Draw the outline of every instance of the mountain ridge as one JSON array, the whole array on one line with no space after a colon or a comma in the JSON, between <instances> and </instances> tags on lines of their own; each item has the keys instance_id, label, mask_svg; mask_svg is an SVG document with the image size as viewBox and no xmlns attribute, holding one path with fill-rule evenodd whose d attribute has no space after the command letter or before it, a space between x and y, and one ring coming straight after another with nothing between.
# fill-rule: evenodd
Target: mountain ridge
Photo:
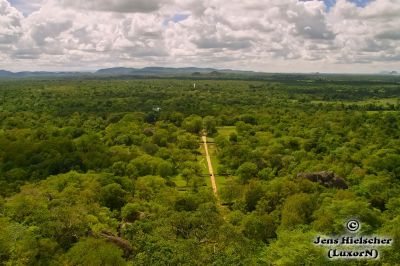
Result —
<instances>
[{"instance_id":1,"label":"mountain ridge","mask_svg":"<svg viewBox=\"0 0 400 266\"><path fill-rule=\"evenodd\" d=\"M20 78L51 77L70 77L81 76L98 77L121 76L159 76L192 75L202 75L209 74L213 75L218 74L243 74L247 75L264 74L260 72L238 70L209 68L187 67L178 68L170 67L149 67L139 68L117 67L110 68L102 68L92 72L82 72L54 71L56 72L48 71L26 71L14 72L6 70L0 70L0 78Z\"/></svg>"},{"instance_id":2,"label":"mountain ridge","mask_svg":"<svg viewBox=\"0 0 400 266\"><path fill-rule=\"evenodd\" d=\"M299 74L304 75L320 75L320 73L272 73L252 71L242 70L192 67L182 67L178 68L174 67L162 67L155 66L151 67L138 68L122 67L101 68L92 72L86 71L77 71L73 72L65 71L26 71L14 72L0 69L0 78L6 79L31 78L71 78L76 77L99 78L124 77L197 77L205 77L203 76L219 77L235 75L254 77L270 74L287 74L295 75ZM373 74L364 74L367 75L382 75L399 76L400 74L398 71L383 71ZM327 75L337 75L340 73L323 73Z\"/></svg>"},{"instance_id":3,"label":"mountain ridge","mask_svg":"<svg viewBox=\"0 0 400 266\"><path fill-rule=\"evenodd\" d=\"M183 67L179 68L169 67L154 67L134 68L118 67L113 68L98 69L94 74L115 74L138 75L164 75L187 74L192 74L196 73L205 74L209 74L213 72L237 74L255 74L260 72L238 70L226 69L207 68L191 67Z\"/></svg>"}]
</instances>

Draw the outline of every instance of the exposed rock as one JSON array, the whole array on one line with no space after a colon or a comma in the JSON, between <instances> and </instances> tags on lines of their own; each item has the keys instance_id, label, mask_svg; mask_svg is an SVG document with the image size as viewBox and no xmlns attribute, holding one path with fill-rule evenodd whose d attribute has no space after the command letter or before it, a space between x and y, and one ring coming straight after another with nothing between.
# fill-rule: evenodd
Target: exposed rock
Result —
<instances>
[{"instance_id":1,"label":"exposed rock","mask_svg":"<svg viewBox=\"0 0 400 266\"><path fill-rule=\"evenodd\" d=\"M124 255L125 257L129 257L132 254L133 250L132 246L131 245L127 240L120 237L116 236L111 233L106 231L103 231L98 235L106 239L111 243L117 246L123 250L124 251Z\"/></svg>"},{"instance_id":2,"label":"exposed rock","mask_svg":"<svg viewBox=\"0 0 400 266\"><path fill-rule=\"evenodd\" d=\"M301 173L297 174L297 178L303 179L307 179L313 182L317 182L326 187L330 188L347 189L348 187L346 183L342 177L337 176L334 172L330 171L320 171L322 172L306 173Z\"/></svg>"}]
</instances>

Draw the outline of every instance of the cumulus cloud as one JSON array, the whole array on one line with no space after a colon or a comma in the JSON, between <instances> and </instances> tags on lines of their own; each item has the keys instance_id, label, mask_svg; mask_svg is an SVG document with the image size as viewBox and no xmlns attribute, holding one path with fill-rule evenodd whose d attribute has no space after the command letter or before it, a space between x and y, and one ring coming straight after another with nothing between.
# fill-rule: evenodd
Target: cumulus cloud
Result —
<instances>
[{"instance_id":1,"label":"cumulus cloud","mask_svg":"<svg viewBox=\"0 0 400 266\"><path fill-rule=\"evenodd\" d=\"M198 66L224 67L265 71L354 71L356 65L359 72L377 71L377 67L388 69L400 61L400 36L398 32L400 25L400 2L396 0L376 0L363 7L347 0L337 0L335 5L327 8L322 1L276 0L263 1L255 0L232 0L228 2L221 0L93 0L82 1L62 0L43 0L38 10L24 16L5 0L0 0L0 55L5 65L23 69L27 66L49 69L93 69L98 67L119 66L133 66L137 67L150 65L183 66L193 65Z\"/></svg>"},{"instance_id":2,"label":"cumulus cloud","mask_svg":"<svg viewBox=\"0 0 400 266\"><path fill-rule=\"evenodd\" d=\"M8 45L13 43L18 40L22 33L21 28L21 21L23 18L22 14L18 10L14 8L5 0L0 0L0 45Z\"/></svg>"},{"instance_id":3,"label":"cumulus cloud","mask_svg":"<svg viewBox=\"0 0 400 266\"><path fill-rule=\"evenodd\" d=\"M295 6L289 8L286 12L287 17L287 21L292 22L295 27L295 33L301 35L306 38L313 39L334 39L335 36L331 29L326 20L326 16L325 7L323 3L324 2L316 1L309 2L299 3Z\"/></svg>"},{"instance_id":4,"label":"cumulus cloud","mask_svg":"<svg viewBox=\"0 0 400 266\"><path fill-rule=\"evenodd\" d=\"M93 10L106 11L126 13L133 13L137 12L144 13L149 13L157 10L161 7L169 2L168 0L59 0L61 5L65 7L71 7L79 9Z\"/></svg>"},{"instance_id":5,"label":"cumulus cloud","mask_svg":"<svg viewBox=\"0 0 400 266\"><path fill-rule=\"evenodd\" d=\"M337 35L335 42L341 48L336 55L338 61L345 64L354 63L371 63L379 61L394 61L398 60L399 51L398 50L400 39L396 38L400 24L398 17L393 17L393 11L400 12L400 2L391 0L379 0L372 2L364 8L355 5L344 0L339 0L328 17Z\"/></svg>"},{"instance_id":6,"label":"cumulus cloud","mask_svg":"<svg viewBox=\"0 0 400 266\"><path fill-rule=\"evenodd\" d=\"M400 40L400 32L396 30L397 31L393 30L394 31L385 31L377 34L376 37L378 39L383 39L396 40Z\"/></svg>"}]
</instances>

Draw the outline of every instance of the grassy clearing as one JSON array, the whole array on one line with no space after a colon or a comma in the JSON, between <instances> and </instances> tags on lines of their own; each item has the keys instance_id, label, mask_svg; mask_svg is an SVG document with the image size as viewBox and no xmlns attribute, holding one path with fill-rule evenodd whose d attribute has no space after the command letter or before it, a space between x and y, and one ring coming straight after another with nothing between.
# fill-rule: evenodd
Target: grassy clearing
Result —
<instances>
[{"instance_id":1,"label":"grassy clearing","mask_svg":"<svg viewBox=\"0 0 400 266\"><path fill-rule=\"evenodd\" d=\"M199 148L201 155L200 153L197 157L197 160L199 164L201 167L201 173L204 174L209 174L208 168L207 166L207 162L206 160L204 147L203 142L200 146L200 150Z\"/></svg>"},{"instance_id":2,"label":"grassy clearing","mask_svg":"<svg viewBox=\"0 0 400 266\"><path fill-rule=\"evenodd\" d=\"M347 106L350 105L357 105L361 106L365 105L369 105L369 104L381 106L392 105L400 104L400 98L384 98L380 99L371 99L360 101L325 101L319 100L311 101L311 103L316 104L333 104L338 105L342 104Z\"/></svg>"},{"instance_id":3,"label":"grassy clearing","mask_svg":"<svg viewBox=\"0 0 400 266\"><path fill-rule=\"evenodd\" d=\"M219 161L218 161L216 148L214 143L208 143L208 149L214 173L218 191L219 191L222 186L226 183L225 177L221 176L218 176ZM204 144L200 145L200 151L201 155L198 156L198 161L200 165L202 170L202 174L208 174L205 178L206 185L211 187L211 181L209 176L209 172L206 159L204 145L202 145ZM212 138L207 137L207 141L210 142L214 142L214 139Z\"/></svg>"},{"instance_id":4,"label":"grassy clearing","mask_svg":"<svg viewBox=\"0 0 400 266\"><path fill-rule=\"evenodd\" d=\"M178 175L171 178L171 182L172 181L175 183L177 191L181 193L183 193L190 190L191 189L190 184L188 187L186 181L184 179L181 175Z\"/></svg>"},{"instance_id":5,"label":"grassy clearing","mask_svg":"<svg viewBox=\"0 0 400 266\"><path fill-rule=\"evenodd\" d=\"M218 171L220 163L217 157L217 153L215 144L213 143L209 143L208 145L208 149L211 161L211 162L215 176L215 179L217 186L218 191L220 191L221 187L226 183L225 180L225 178L221 176L218 176ZM211 141L210 139L209 141Z\"/></svg>"},{"instance_id":6,"label":"grassy clearing","mask_svg":"<svg viewBox=\"0 0 400 266\"><path fill-rule=\"evenodd\" d=\"M234 177L227 177L218 175L218 170L220 165L219 161L217 157L217 151L215 143L208 143L208 149L214 173L218 191L223 187L224 187L228 180L236 178ZM197 159L201 167L202 174L209 174L209 172L205 155L204 145L201 143L199 150L201 154ZM217 127L218 134L225 137L229 137L231 133L236 133L236 126L226 126L224 127ZM207 186L211 187L211 181L209 176L206 176L205 179ZM214 142L214 138L207 137L207 142Z\"/></svg>"},{"instance_id":7,"label":"grassy clearing","mask_svg":"<svg viewBox=\"0 0 400 266\"><path fill-rule=\"evenodd\" d=\"M399 111L391 110L379 110L375 111L365 111L369 114L384 113L391 113L396 114L394 113L399 113Z\"/></svg>"},{"instance_id":8,"label":"grassy clearing","mask_svg":"<svg viewBox=\"0 0 400 266\"><path fill-rule=\"evenodd\" d=\"M215 174L218 174L218 170L220 165L219 161L217 157L217 153L215 144L213 143L209 143L208 146L209 153L211 160L211 161L213 168Z\"/></svg>"},{"instance_id":9,"label":"grassy clearing","mask_svg":"<svg viewBox=\"0 0 400 266\"><path fill-rule=\"evenodd\" d=\"M205 175L204 177L204 181L207 186L210 187L211 187L211 181L209 176L209 172L208 168L207 163L204 146L202 142L199 149L199 150L201 154L199 156L198 154L197 160L201 168L201 174Z\"/></svg>"},{"instance_id":10,"label":"grassy clearing","mask_svg":"<svg viewBox=\"0 0 400 266\"><path fill-rule=\"evenodd\" d=\"M176 185L176 186L180 188L187 187L187 186L186 182L182 176L178 175L179 176L174 176L176 177L172 178L172 180Z\"/></svg>"},{"instance_id":11,"label":"grassy clearing","mask_svg":"<svg viewBox=\"0 0 400 266\"><path fill-rule=\"evenodd\" d=\"M217 127L218 135L224 136L225 137L229 137L231 133L236 133L236 127L234 126L226 126L222 127Z\"/></svg>"}]
</instances>

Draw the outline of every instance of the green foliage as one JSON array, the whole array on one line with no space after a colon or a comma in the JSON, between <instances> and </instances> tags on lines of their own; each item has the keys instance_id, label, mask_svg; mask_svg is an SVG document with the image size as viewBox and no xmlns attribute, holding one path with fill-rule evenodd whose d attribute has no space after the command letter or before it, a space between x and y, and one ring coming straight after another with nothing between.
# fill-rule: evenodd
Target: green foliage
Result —
<instances>
[{"instance_id":1,"label":"green foliage","mask_svg":"<svg viewBox=\"0 0 400 266\"><path fill-rule=\"evenodd\" d=\"M241 197L242 193L242 186L236 182L230 180L220 189L220 193L221 199L227 202L232 202L239 199Z\"/></svg>"},{"instance_id":2,"label":"green foliage","mask_svg":"<svg viewBox=\"0 0 400 266\"><path fill-rule=\"evenodd\" d=\"M203 121L201 117L199 116L193 115L184 119L183 124L182 122L182 127L189 132L199 134L203 128Z\"/></svg>"},{"instance_id":3,"label":"green foliage","mask_svg":"<svg viewBox=\"0 0 400 266\"><path fill-rule=\"evenodd\" d=\"M112 210L117 209L117 210L121 208L121 207L125 205L126 201L127 192L126 191L122 189L121 185L117 184L118 183L114 183L105 186L101 188L101 195L103 202L104 205L108 207Z\"/></svg>"},{"instance_id":4,"label":"green foliage","mask_svg":"<svg viewBox=\"0 0 400 266\"><path fill-rule=\"evenodd\" d=\"M353 217L362 222L361 234L390 236L395 239L393 246L382 251L380 260L369 263L353 261L353 265L375 264L396 265L400 259L399 251L400 177L399 84L395 77L341 76L271 75L259 80L199 80L194 90L192 80L34 80L0 81L1 106L0 113L0 265L339 265L342 261L328 262L319 247L311 243L317 234L339 235L344 233L344 222ZM211 189L200 136L203 132L211 136L214 170L217 180L220 199L215 198ZM344 189L299 178L296 174L332 170L349 188Z\"/></svg>"},{"instance_id":5,"label":"green foliage","mask_svg":"<svg viewBox=\"0 0 400 266\"><path fill-rule=\"evenodd\" d=\"M205 130L207 134L211 135L217 132L216 126L217 124L215 120L215 117L211 116L207 116L203 118L203 127Z\"/></svg>"},{"instance_id":6,"label":"green foliage","mask_svg":"<svg viewBox=\"0 0 400 266\"><path fill-rule=\"evenodd\" d=\"M313 239L315 236L315 232L302 232L301 230L289 231L278 231L278 239L265 249L262 260L265 264L282 265L305 265L309 266L314 265L327 265L327 260L321 247L312 244Z\"/></svg>"},{"instance_id":7,"label":"green foliage","mask_svg":"<svg viewBox=\"0 0 400 266\"><path fill-rule=\"evenodd\" d=\"M37 236L35 231L37 231L35 227L27 227L20 224L14 222L10 222L8 219L0 218L0 225L1 229L0 234L0 262L6 263L10 265L16 265L33 264L38 263L37 256L43 255L43 259L42 263L48 260L48 257L44 256L46 254L41 254L40 249L41 243L38 243Z\"/></svg>"},{"instance_id":8,"label":"green foliage","mask_svg":"<svg viewBox=\"0 0 400 266\"><path fill-rule=\"evenodd\" d=\"M380 220L381 213L376 209L371 207L369 203L364 199L355 197L352 193L344 192L339 192L333 197L329 197L325 198L321 206L314 214L315 220L313 224L314 229L328 234L339 234L344 232L344 224L350 217L356 218L363 224L362 231L367 234L374 232L381 224L381 218Z\"/></svg>"},{"instance_id":9,"label":"green foliage","mask_svg":"<svg viewBox=\"0 0 400 266\"><path fill-rule=\"evenodd\" d=\"M312 199L309 194L299 193L300 194L295 194L287 198L283 204L281 225L285 228L291 229L292 228L299 224L309 224L311 220L311 216L314 210L314 204Z\"/></svg>"},{"instance_id":10,"label":"green foliage","mask_svg":"<svg viewBox=\"0 0 400 266\"><path fill-rule=\"evenodd\" d=\"M257 165L251 162L245 162L239 167L236 173L239 177L242 182L245 183L249 181L252 178L256 176L258 171L257 166Z\"/></svg>"},{"instance_id":11,"label":"green foliage","mask_svg":"<svg viewBox=\"0 0 400 266\"><path fill-rule=\"evenodd\" d=\"M252 181L247 187L247 189L244 196L245 200L246 208L249 211L254 211L258 202L265 194L264 188L263 187L261 183L257 181Z\"/></svg>"},{"instance_id":12,"label":"green foliage","mask_svg":"<svg viewBox=\"0 0 400 266\"><path fill-rule=\"evenodd\" d=\"M82 240L74 245L61 259L63 264L68 265L84 265L93 266L97 265L114 266L118 266L127 265L126 261L122 257L122 250L116 247L111 244L99 239L88 238Z\"/></svg>"},{"instance_id":13,"label":"green foliage","mask_svg":"<svg viewBox=\"0 0 400 266\"><path fill-rule=\"evenodd\" d=\"M265 214L261 215L252 214L247 216L243 221L243 233L247 238L265 242L266 244L271 239L276 238L276 226L273 216Z\"/></svg>"},{"instance_id":14,"label":"green foliage","mask_svg":"<svg viewBox=\"0 0 400 266\"><path fill-rule=\"evenodd\" d=\"M129 222L133 222L139 219L145 208L146 207L138 203L127 203L121 210L121 215L124 220Z\"/></svg>"},{"instance_id":15,"label":"green foliage","mask_svg":"<svg viewBox=\"0 0 400 266\"><path fill-rule=\"evenodd\" d=\"M258 177L259 175L261 179L265 180L269 180L273 179L276 175L276 170L269 167L265 167L267 168L263 168L260 172L259 170Z\"/></svg>"},{"instance_id":16,"label":"green foliage","mask_svg":"<svg viewBox=\"0 0 400 266\"><path fill-rule=\"evenodd\" d=\"M191 134L189 134L185 133L178 136L177 141L178 147L182 149L187 149L192 150L197 149L199 144L199 138Z\"/></svg>"}]
</instances>

